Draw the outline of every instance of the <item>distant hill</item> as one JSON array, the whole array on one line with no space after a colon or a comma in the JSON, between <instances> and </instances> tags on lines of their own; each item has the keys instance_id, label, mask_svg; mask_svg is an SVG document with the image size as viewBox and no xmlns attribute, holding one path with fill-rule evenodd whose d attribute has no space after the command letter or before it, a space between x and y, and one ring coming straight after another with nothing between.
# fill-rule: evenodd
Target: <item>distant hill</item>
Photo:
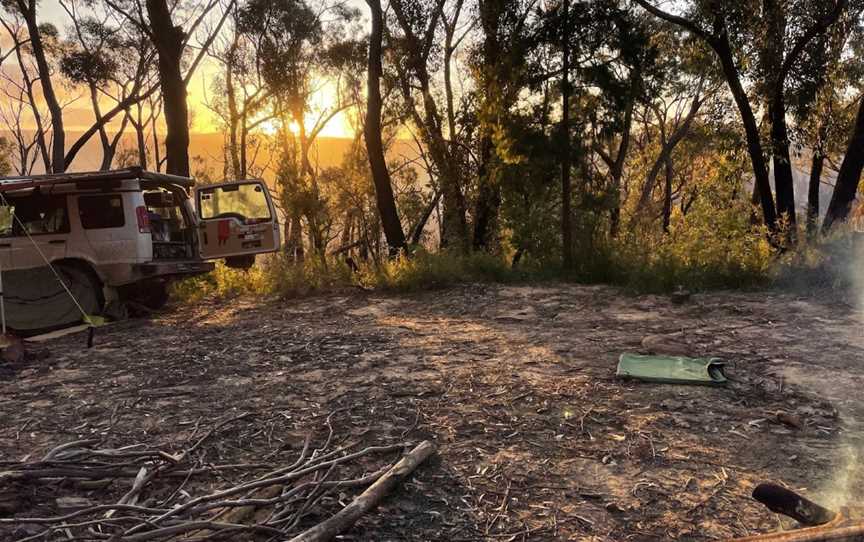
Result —
<instances>
[{"instance_id":1,"label":"distant hill","mask_svg":"<svg viewBox=\"0 0 864 542\"><path fill-rule=\"evenodd\" d=\"M353 140L349 138L319 137L311 150L310 159L315 166L322 169L341 165L344 157L350 149ZM223 165L223 145L224 139L222 133L192 133L190 141L190 157L203 157L208 165L217 174L221 172ZM75 158L70 171L90 171L98 169L102 160L102 151L98 136L93 136ZM399 140L390 151L392 159L403 155L413 159L418 155L411 142ZM273 159L263 145L254 163L265 166ZM133 133L126 133L121 140L120 148L136 148L135 139ZM68 145L72 144L83 132L68 131L66 136ZM37 165L33 173L43 173L41 163ZM0 131L0 136L9 137L9 133Z\"/></svg>"}]
</instances>

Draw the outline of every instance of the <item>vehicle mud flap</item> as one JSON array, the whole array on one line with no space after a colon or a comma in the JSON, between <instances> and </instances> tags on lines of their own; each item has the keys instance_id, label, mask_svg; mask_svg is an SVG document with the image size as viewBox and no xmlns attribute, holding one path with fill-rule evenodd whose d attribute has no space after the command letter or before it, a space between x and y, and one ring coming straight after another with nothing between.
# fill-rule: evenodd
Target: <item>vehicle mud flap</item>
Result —
<instances>
[{"instance_id":1,"label":"vehicle mud flap","mask_svg":"<svg viewBox=\"0 0 864 542\"><path fill-rule=\"evenodd\" d=\"M94 284L94 280L87 271L69 266L56 266L56 270L80 305L80 310L49 266L23 270L3 271L7 322L9 328L23 334L27 334L60 328L82 322L84 318L81 309L87 314L95 315L101 312L100 293Z\"/></svg>"}]
</instances>

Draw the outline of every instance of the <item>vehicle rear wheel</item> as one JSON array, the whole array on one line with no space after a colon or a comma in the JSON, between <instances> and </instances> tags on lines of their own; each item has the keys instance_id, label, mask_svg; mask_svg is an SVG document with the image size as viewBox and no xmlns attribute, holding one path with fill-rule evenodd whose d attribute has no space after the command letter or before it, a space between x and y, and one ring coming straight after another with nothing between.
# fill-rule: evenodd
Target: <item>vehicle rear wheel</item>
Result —
<instances>
[{"instance_id":1,"label":"vehicle rear wheel","mask_svg":"<svg viewBox=\"0 0 864 542\"><path fill-rule=\"evenodd\" d=\"M104 301L101 283L96 275L83 264L76 264L69 262L61 262L50 267L46 266L24 270L6 271L3 276L7 327L23 337L46 332L76 324L83 320L82 311L88 315L101 314Z\"/></svg>"},{"instance_id":2,"label":"vehicle rear wheel","mask_svg":"<svg viewBox=\"0 0 864 542\"><path fill-rule=\"evenodd\" d=\"M82 310L88 315L96 315L101 314L104 302L103 299L102 286L99 280L92 271L75 265L59 264L54 267ZM75 303L70 300L70 303Z\"/></svg>"},{"instance_id":3,"label":"vehicle rear wheel","mask_svg":"<svg viewBox=\"0 0 864 542\"><path fill-rule=\"evenodd\" d=\"M168 282L160 280L152 280L152 281L140 283L135 285L134 289L124 297L135 304L139 305L148 311L154 311L163 308L167 303L169 299ZM135 312L134 304L131 308Z\"/></svg>"}]
</instances>

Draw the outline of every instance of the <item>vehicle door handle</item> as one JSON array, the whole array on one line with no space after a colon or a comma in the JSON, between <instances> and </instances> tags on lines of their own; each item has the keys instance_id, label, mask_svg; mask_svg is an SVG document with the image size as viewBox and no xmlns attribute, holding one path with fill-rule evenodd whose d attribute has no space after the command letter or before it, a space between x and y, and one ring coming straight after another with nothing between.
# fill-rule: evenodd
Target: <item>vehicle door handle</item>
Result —
<instances>
[{"instance_id":1,"label":"vehicle door handle","mask_svg":"<svg viewBox=\"0 0 864 542\"><path fill-rule=\"evenodd\" d=\"M1 245L0 243L0 248L11 248L12 245L8 243L2 243Z\"/></svg>"},{"instance_id":2,"label":"vehicle door handle","mask_svg":"<svg viewBox=\"0 0 864 542\"><path fill-rule=\"evenodd\" d=\"M67 242L64 240L51 240L50 239L49 244L64 244Z\"/></svg>"}]
</instances>

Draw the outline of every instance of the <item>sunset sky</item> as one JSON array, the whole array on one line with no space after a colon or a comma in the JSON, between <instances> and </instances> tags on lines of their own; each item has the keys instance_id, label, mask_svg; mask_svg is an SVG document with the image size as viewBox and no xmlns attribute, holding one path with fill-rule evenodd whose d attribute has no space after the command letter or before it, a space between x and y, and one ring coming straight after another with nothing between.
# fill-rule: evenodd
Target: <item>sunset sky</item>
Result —
<instances>
[{"instance_id":1,"label":"sunset sky","mask_svg":"<svg viewBox=\"0 0 864 542\"><path fill-rule=\"evenodd\" d=\"M212 81L219 68L217 64L209 59L205 59L198 68L188 86L191 129L193 133L205 134L221 131L218 117L206 107L207 100L213 96ZM92 111L87 100L82 97L68 106L64 113L64 120L69 131L86 130L92 123ZM39 17L42 22L51 22L60 29L62 34L67 34L69 23L68 17L59 4L58 0L43 0L39 6ZM350 112L342 112L329 122L320 135L327 137L349 138L354 134L349 118ZM332 85L325 85L322 91L312 98L313 111L309 112L307 124L311 124L320 113L322 108L329 107L334 100L334 91ZM358 8L365 15L368 8L363 0L349 0L349 3ZM65 89L66 94L70 100L79 93L73 89ZM7 69L11 66L7 65L3 69Z\"/></svg>"}]
</instances>

